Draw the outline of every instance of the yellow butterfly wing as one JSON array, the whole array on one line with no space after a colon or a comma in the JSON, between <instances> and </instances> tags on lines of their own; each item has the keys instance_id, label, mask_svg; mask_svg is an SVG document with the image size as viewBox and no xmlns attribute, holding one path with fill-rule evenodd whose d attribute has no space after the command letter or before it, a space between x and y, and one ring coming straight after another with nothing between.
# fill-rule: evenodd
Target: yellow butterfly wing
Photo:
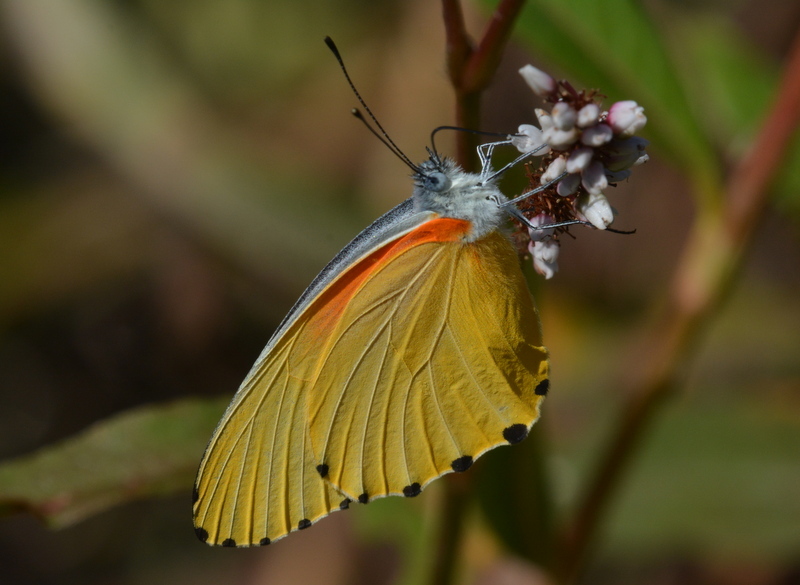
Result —
<instances>
[{"instance_id":1,"label":"yellow butterfly wing","mask_svg":"<svg viewBox=\"0 0 800 585\"><path fill-rule=\"evenodd\" d=\"M348 298L333 329L325 333L327 341L307 394L311 439L320 474L345 495L361 502L392 494L414 496L429 482L449 471L465 471L479 455L492 448L524 439L539 413L539 405L548 388L547 350L542 346L539 321L512 245L497 231L471 243L463 240L470 223L455 219L439 218L427 222L395 244L393 251L379 260Z\"/></svg>"},{"instance_id":2,"label":"yellow butterfly wing","mask_svg":"<svg viewBox=\"0 0 800 585\"><path fill-rule=\"evenodd\" d=\"M257 366L242 386L211 439L201 464L194 493L194 524L199 538L210 544L226 546L266 545L292 531L305 528L340 507L343 496L321 479L315 471L308 433L307 416L303 392L308 384L294 376L298 373L290 367L298 338L289 335L284 337L262 363Z\"/></svg>"},{"instance_id":3,"label":"yellow butterfly wing","mask_svg":"<svg viewBox=\"0 0 800 585\"><path fill-rule=\"evenodd\" d=\"M193 511L195 530L201 540L213 545L232 546L266 545L296 530L303 529L335 510L347 508L350 501L320 477L310 442L306 396L314 392L312 381L327 339L336 326L344 306L373 268L389 255L403 232L395 237L354 263L321 289L265 350L244 381L214 432L200 464L193 495Z\"/></svg>"},{"instance_id":4,"label":"yellow butterfly wing","mask_svg":"<svg viewBox=\"0 0 800 585\"><path fill-rule=\"evenodd\" d=\"M427 482L451 470L464 471L476 457L491 447L521 441L538 416L538 405L547 387L547 355L541 344L538 319L511 245L497 232L470 244L461 239L470 229L467 221L440 218L428 221L360 259L325 287L301 312L255 365L215 430L201 463L194 493L194 519L197 535L209 544L236 546L265 545L348 505L353 498L363 501L389 494L416 495Z\"/></svg>"}]
</instances>

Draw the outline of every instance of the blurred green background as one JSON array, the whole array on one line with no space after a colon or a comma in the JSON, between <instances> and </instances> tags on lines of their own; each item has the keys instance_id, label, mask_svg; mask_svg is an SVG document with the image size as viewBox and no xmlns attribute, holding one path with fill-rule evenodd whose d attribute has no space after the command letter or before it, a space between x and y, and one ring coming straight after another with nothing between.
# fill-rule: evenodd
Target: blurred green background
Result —
<instances>
[{"instance_id":1,"label":"blurred green background","mask_svg":"<svg viewBox=\"0 0 800 585\"><path fill-rule=\"evenodd\" d=\"M409 171L348 114L355 101L322 39L335 38L361 91L396 142L413 160L422 159L431 128L453 122L452 95L445 72L440 4L432 1L292 0L0 0L0 460L21 457L131 408L193 398L219 398L180 441L181 457L196 462L218 415L282 317L318 270L371 220L410 194ZM800 265L798 165L788 165L737 285L693 363L686 366L686 388L657 421L619 494L583 583L800 583ZM558 515L568 510L618 410L620 374L653 298L662 296L694 212L686 176L694 146L669 133L670 115L636 94L636 84L614 76L609 96L637 98L651 116L651 162L608 195L620 214L615 226L638 231L627 237L584 230L562 244L561 271L551 282L532 279L555 374L542 419ZM336 515L266 550L210 549L198 543L192 531L189 498L193 468L160 491L170 495L124 504L54 532L26 513L0 520L0 582L25 584L390 583L404 579L441 494L434 485L413 502L391 499ZM797 1L650 1L644 5L663 39L709 152L724 162L740 156L768 103L779 66L800 23ZM533 120L534 101L515 71L529 61L581 86L595 83L591 62L575 60L553 35L564 27L592 27L557 10L542 20L531 2L484 103L484 130L507 132ZM536 569L506 552L475 511L464 547L463 580L472 583L540 583ZM104 461L46 467L35 487L105 470ZM470 29L480 31L492 2L464 5ZM166 461L179 448L166 430L155 445ZM503 184L509 194L522 189L522 173ZM647 55L647 48L632 42L628 55ZM177 402L172 407L192 409L196 402Z\"/></svg>"}]
</instances>

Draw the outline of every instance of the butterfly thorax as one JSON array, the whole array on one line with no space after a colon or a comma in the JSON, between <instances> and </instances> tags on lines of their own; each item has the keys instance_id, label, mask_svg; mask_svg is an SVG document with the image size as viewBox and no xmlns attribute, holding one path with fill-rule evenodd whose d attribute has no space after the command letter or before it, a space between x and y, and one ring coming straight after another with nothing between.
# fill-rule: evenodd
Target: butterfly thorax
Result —
<instances>
[{"instance_id":1,"label":"butterfly thorax","mask_svg":"<svg viewBox=\"0 0 800 585\"><path fill-rule=\"evenodd\" d=\"M449 159L436 160L432 158L419 165L419 173L415 174L415 188L413 194L415 208L419 211L431 211L441 216L469 221L473 225L466 241L475 241L493 231L497 230L506 217L500 205L507 200L492 180L488 180L477 174L465 172L453 161Z\"/></svg>"}]
</instances>

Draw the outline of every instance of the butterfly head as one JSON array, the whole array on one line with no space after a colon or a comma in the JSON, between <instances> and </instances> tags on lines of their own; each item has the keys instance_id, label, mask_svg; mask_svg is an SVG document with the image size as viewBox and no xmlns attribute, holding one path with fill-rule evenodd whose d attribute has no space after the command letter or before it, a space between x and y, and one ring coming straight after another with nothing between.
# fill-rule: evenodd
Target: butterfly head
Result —
<instances>
[{"instance_id":1,"label":"butterfly head","mask_svg":"<svg viewBox=\"0 0 800 585\"><path fill-rule=\"evenodd\" d=\"M449 217L471 221L473 228L470 233L469 240L476 240L497 229L504 219L505 215L500 205L507 200L497 187L494 180L487 180L479 174L465 172L453 160L432 155L428 160L416 166L416 171L413 176L415 185L413 196L416 208L421 211L431 211L443 217Z\"/></svg>"},{"instance_id":2,"label":"butterfly head","mask_svg":"<svg viewBox=\"0 0 800 585\"><path fill-rule=\"evenodd\" d=\"M449 191L453 184L453 177L456 166L454 162L449 159L440 160L432 158L418 166L419 172L415 174L414 178L416 188L431 192L440 193Z\"/></svg>"}]
</instances>

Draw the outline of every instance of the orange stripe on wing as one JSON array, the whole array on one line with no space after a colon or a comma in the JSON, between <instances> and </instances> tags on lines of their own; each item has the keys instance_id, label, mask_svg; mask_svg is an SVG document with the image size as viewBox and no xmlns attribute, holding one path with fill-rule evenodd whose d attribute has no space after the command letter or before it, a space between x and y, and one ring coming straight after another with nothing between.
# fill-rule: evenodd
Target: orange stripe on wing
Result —
<instances>
[{"instance_id":1,"label":"orange stripe on wing","mask_svg":"<svg viewBox=\"0 0 800 585\"><path fill-rule=\"evenodd\" d=\"M323 335L331 330L354 295L368 277L387 263L409 249L422 244L459 241L471 230L470 221L450 218L436 218L426 222L404 236L388 243L371 253L349 268L327 288L307 307L306 313L310 315L307 325L314 335Z\"/></svg>"}]
</instances>

